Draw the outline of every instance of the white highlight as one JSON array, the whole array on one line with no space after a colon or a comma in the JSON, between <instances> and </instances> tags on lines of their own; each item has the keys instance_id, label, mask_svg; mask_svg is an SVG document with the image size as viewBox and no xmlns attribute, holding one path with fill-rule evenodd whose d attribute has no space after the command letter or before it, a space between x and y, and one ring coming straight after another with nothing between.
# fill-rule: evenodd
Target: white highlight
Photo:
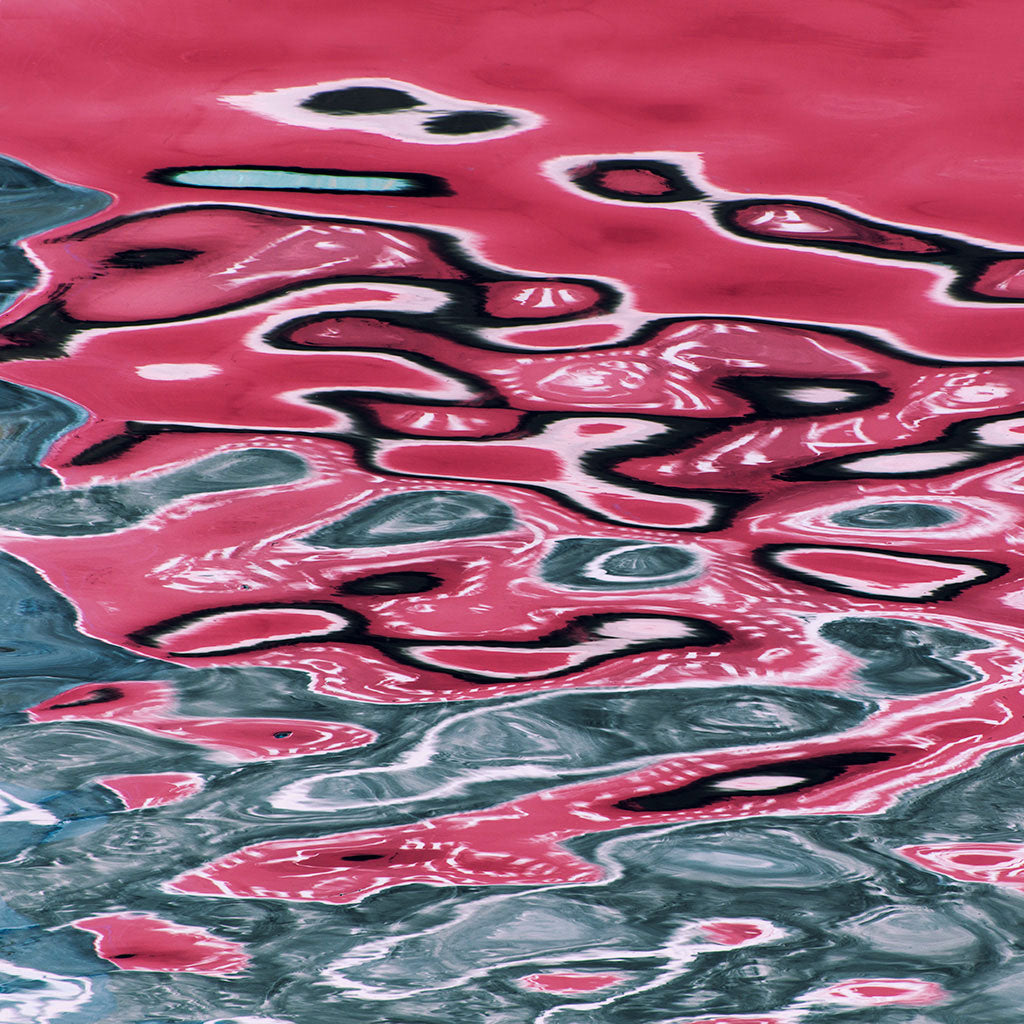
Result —
<instances>
[{"instance_id":1,"label":"white highlight","mask_svg":"<svg viewBox=\"0 0 1024 1024\"><path fill-rule=\"evenodd\" d=\"M136 366L136 373L140 378L156 381L180 381L202 379L214 376L222 372L221 368L213 364L195 363L158 363Z\"/></svg>"},{"instance_id":2,"label":"white highlight","mask_svg":"<svg viewBox=\"0 0 1024 1024\"><path fill-rule=\"evenodd\" d=\"M602 624L597 631L604 637L626 640L684 639L693 635L693 630L685 623L672 618L624 618Z\"/></svg>"},{"instance_id":3,"label":"white highlight","mask_svg":"<svg viewBox=\"0 0 1024 1024\"><path fill-rule=\"evenodd\" d=\"M790 786L801 784L808 781L804 776L773 775L767 774L746 776L728 780L722 780L710 783L710 788L725 792L769 792Z\"/></svg>"},{"instance_id":4,"label":"white highlight","mask_svg":"<svg viewBox=\"0 0 1024 1024\"><path fill-rule=\"evenodd\" d=\"M810 386L789 389L785 396L794 401L810 404L826 404L845 401L856 397L854 392L844 388L819 386L815 387Z\"/></svg>"}]
</instances>

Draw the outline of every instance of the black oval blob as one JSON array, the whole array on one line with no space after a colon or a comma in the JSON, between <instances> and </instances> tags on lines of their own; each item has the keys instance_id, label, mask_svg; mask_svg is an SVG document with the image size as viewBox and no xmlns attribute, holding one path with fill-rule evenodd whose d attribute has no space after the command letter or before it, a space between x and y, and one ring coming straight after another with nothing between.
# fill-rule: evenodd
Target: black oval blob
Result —
<instances>
[{"instance_id":1,"label":"black oval blob","mask_svg":"<svg viewBox=\"0 0 1024 1024\"><path fill-rule=\"evenodd\" d=\"M510 115L501 111L460 111L435 116L424 122L424 128L428 133L443 135L465 135L492 131L511 126L516 120Z\"/></svg>"},{"instance_id":2,"label":"black oval blob","mask_svg":"<svg viewBox=\"0 0 1024 1024\"><path fill-rule=\"evenodd\" d=\"M619 801L614 806L619 809L636 812L666 812L694 809L737 797L773 796L791 793L833 781L845 773L851 767L882 762L894 756L887 752L851 752L814 758L799 759L786 762L776 762L708 776L668 792L647 794ZM780 777L779 787L729 791L728 784L741 782L745 778ZM800 777L799 782L783 782L783 778Z\"/></svg>"},{"instance_id":3,"label":"black oval blob","mask_svg":"<svg viewBox=\"0 0 1024 1024\"><path fill-rule=\"evenodd\" d=\"M377 859L383 859L383 855L373 854L354 854L342 856L340 859L346 861L354 861L358 862L363 861L367 861Z\"/></svg>"},{"instance_id":4,"label":"black oval blob","mask_svg":"<svg viewBox=\"0 0 1024 1024\"><path fill-rule=\"evenodd\" d=\"M983 559L921 554L867 546L847 547L832 545L782 544L765 544L753 551L753 560L763 569L802 584L837 593L869 598L875 600L899 601L922 604L952 599L968 589L997 579L1009 572L1009 565ZM946 583L935 583L929 591L914 596L894 594L883 589L872 589L870 580L865 580L862 588L849 578L831 575L826 569L815 570L798 568L786 560L792 552L851 554L879 556L912 564L918 562L945 564L959 568L978 570L972 578L963 576Z\"/></svg>"},{"instance_id":5,"label":"black oval blob","mask_svg":"<svg viewBox=\"0 0 1024 1024\"><path fill-rule=\"evenodd\" d=\"M348 581L337 588L338 594L377 596L387 596L422 593L435 589L444 582L441 578L431 573L412 571L375 574Z\"/></svg>"},{"instance_id":6,"label":"black oval blob","mask_svg":"<svg viewBox=\"0 0 1024 1024\"><path fill-rule=\"evenodd\" d=\"M47 710L54 710L112 702L123 698L124 692L120 688L112 686L102 686L93 691L90 695L79 700L66 703L50 705Z\"/></svg>"},{"instance_id":7,"label":"black oval blob","mask_svg":"<svg viewBox=\"0 0 1024 1024\"><path fill-rule=\"evenodd\" d=\"M279 739L283 739L291 736L293 732L289 730L287 731L281 731L273 733L273 738Z\"/></svg>"},{"instance_id":8,"label":"black oval blob","mask_svg":"<svg viewBox=\"0 0 1024 1024\"><path fill-rule=\"evenodd\" d=\"M137 954L131 953L124 953L120 954L112 955L111 959L128 959L133 958L137 956Z\"/></svg>"},{"instance_id":9,"label":"black oval blob","mask_svg":"<svg viewBox=\"0 0 1024 1024\"><path fill-rule=\"evenodd\" d=\"M603 198L642 203L668 203L706 199L706 195L695 187L676 165L660 161L617 159L597 161L575 169L571 175L573 183L583 191Z\"/></svg>"},{"instance_id":10,"label":"black oval blob","mask_svg":"<svg viewBox=\"0 0 1024 1024\"><path fill-rule=\"evenodd\" d=\"M182 264L202 255L201 251L192 249L155 247L124 250L114 253L103 262L109 267L128 269L144 269L152 267Z\"/></svg>"},{"instance_id":11,"label":"black oval blob","mask_svg":"<svg viewBox=\"0 0 1024 1024\"><path fill-rule=\"evenodd\" d=\"M416 98L403 90L388 87L368 86L352 86L347 88L323 91L314 94L301 102L300 106L318 113L337 115L377 114L404 110L423 105L423 101Z\"/></svg>"},{"instance_id":12,"label":"black oval blob","mask_svg":"<svg viewBox=\"0 0 1024 1024\"><path fill-rule=\"evenodd\" d=\"M344 518L322 527L303 539L311 545L338 548L415 544L496 534L510 530L516 525L514 509L499 500L477 491L412 491L378 498L348 514Z\"/></svg>"},{"instance_id":13,"label":"black oval blob","mask_svg":"<svg viewBox=\"0 0 1024 1024\"><path fill-rule=\"evenodd\" d=\"M792 417L829 414L862 410L882 403L892 398L892 391L872 381L852 379L735 376L720 378L715 384L747 400L760 417Z\"/></svg>"}]
</instances>

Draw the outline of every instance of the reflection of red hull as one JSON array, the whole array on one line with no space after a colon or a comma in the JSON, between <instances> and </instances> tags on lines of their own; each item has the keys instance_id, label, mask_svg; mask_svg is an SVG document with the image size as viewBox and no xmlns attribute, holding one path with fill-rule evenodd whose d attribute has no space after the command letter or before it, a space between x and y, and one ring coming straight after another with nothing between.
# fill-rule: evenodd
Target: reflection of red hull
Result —
<instances>
[{"instance_id":1,"label":"reflection of red hull","mask_svg":"<svg viewBox=\"0 0 1024 1024\"><path fill-rule=\"evenodd\" d=\"M116 964L120 969L130 971L159 971L222 975L237 973L245 967L249 960L241 944L215 937L203 929L186 927L149 915L120 913L80 919L72 923L77 927L96 934L95 946L98 955Z\"/></svg>"},{"instance_id":2,"label":"reflection of red hull","mask_svg":"<svg viewBox=\"0 0 1024 1024\"><path fill-rule=\"evenodd\" d=\"M638 826L725 821L761 816L846 815L882 814L901 796L921 786L948 779L979 764L988 753L1021 744L1024 700L1017 685L974 687L935 697L897 701L864 725L840 737L676 758L626 775L549 790L489 809L384 829L257 844L228 855L174 880L173 889L190 894L305 900L342 904L359 900L378 890L414 882L436 885L527 885L593 882L604 876L602 869L570 854L560 845L573 837ZM681 809L640 812L630 806L638 794L683 792L705 783L700 800L680 800ZM808 768L831 758L838 767L823 776Z\"/></svg>"},{"instance_id":3,"label":"reflection of red hull","mask_svg":"<svg viewBox=\"0 0 1024 1024\"><path fill-rule=\"evenodd\" d=\"M107 211L27 239L0 238L0 280L18 243L39 269L39 284L0 316L0 382L36 389L86 413L0 501L0 548L31 565L72 604L84 635L117 647L118 672L35 678L24 701L30 735L144 739L197 762L83 771L59 760L44 800L82 820L52 832L20 802L12 820L40 833L38 859L96 828L154 830L179 815L224 828L222 845L149 866L152 897L213 914L211 897L345 906L320 919L385 960L409 927L425 942L465 905L582 887L594 905L622 898L606 859L584 837L690 825L681 834L767 817L795 830L833 817L876 822L908 794L980 767L990 753L1022 745L1024 390L1019 153L998 87L1019 80L1019 46L1003 5L822 3L679 5L461 3L344 5L298 0L286 12L231 4L97 5L55 20L15 0L2 82L11 155L51 177L111 194ZM511 799L484 756L466 783L455 752L432 749L411 768L401 744L451 720L573 691L580 707L656 688L682 722L690 689L739 694L752 686L788 688L809 704L840 693L863 721L834 735L750 730L765 741L629 763L521 766L532 791ZM744 1015L719 1001L718 978L764 979L769 961L739 951L791 933L769 922L692 910L670 894L649 917L691 914L720 966L686 990L708 992L706 1013L662 999L657 1019L708 1024L789 1024L820 1007L924 1006L954 997L902 963L863 978L836 941L821 958L830 974ZM96 936L96 954L123 969L240 975L270 915L327 914L323 906L244 907L210 932L116 905L61 913ZM515 1017L512 999L592 1001L590 1008L638 997L618 1015L644 1022L641 994L667 980L686 957L658 938L668 969L555 952L504 958L500 1011L484 1000L455 1013ZM957 882L1021 887L1018 843L910 836L897 863ZM431 909L381 923L349 903L411 884L464 889ZM280 973L258 996L287 1020L306 979L280 980L306 959L302 934L287 966L269 941L252 963ZM288 710L269 718L214 713L225 680ZM281 787L324 782L329 817L282 816ZM380 820L355 819L361 782L396 769ZM173 1007L191 1019L243 1010L242 987L204 1008ZM335 975L378 998L356 954ZM119 680L147 657L173 682ZM81 794L91 778L119 795L123 809ZM401 789L415 772L441 807ZM610 729L580 711L579 733Z\"/></svg>"}]
</instances>

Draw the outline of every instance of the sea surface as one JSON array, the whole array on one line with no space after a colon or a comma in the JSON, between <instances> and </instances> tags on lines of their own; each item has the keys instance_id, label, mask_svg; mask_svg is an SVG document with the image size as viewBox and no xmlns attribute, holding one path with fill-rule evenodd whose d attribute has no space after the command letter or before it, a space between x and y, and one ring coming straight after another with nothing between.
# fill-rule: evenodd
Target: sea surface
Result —
<instances>
[{"instance_id":1,"label":"sea surface","mask_svg":"<svg viewBox=\"0 0 1024 1024\"><path fill-rule=\"evenodd\" d=\"M0 1024L1018 1024L1024 1003L1024 201L1018 103L1021 12L1005 2L624 4L453 2L57 4L45 10L12 0L4 5L0 223Z\"/></svg>"}]
</instances>

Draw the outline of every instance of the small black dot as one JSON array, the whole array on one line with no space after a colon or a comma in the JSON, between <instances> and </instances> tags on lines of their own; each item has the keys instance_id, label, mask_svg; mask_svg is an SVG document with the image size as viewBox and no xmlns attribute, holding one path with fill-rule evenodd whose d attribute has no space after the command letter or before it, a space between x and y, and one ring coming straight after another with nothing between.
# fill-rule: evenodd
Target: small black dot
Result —
<instances>
[{"instance_id":1,"label":"small black dot","mask_svg":"<svg viewBox=\"0 0 1024 1024\"><path fill-rule=\"evenodd\" d=\"M405 91L386 87L354 86L348 88L318 92L309 97L299 105L319 113L342 115L387 113L423 105L423 101L415 98Z\"/></svg>"},{"instance_id":2,"label":"small black dot","mask_svg":"<svg viewBox=\"0 0 1024 1024\"><path fill-rule=\"evenodd\" d=\"M340 859L347 861L367 861L377 859L383 859L383 855L369 854L355 854L343 856Z\"/></svg>"},{"instance_id":3,"label":"small black dot","mask_svg":"<svg viewBox=\"0 0 1024 1024\"><path fill-rule=\"evenodd\" d=\"M507 127L515 123L514 118L509 114L499 111L461 111L435 116L426 121L423 128L431 134L462 135L492 131Z\"/></svg>"},{"instance_id":4,"label":"small black dot","mask_svg":"<svg viewBox=\"0 0 1024 1024\"><path fill-rule=\"evenodd\" d=\"M375 574L348 581L337 588L340 594L376 596L389 596L422 593L435 589L443 582L440 578L430 573L410 571Z\"/></svg>"},{"instance_id":5,"label":"small black dot","mask_svg":"<svg viewBox=\"0 0 1024 1024\"><path fill-rule=\"evenodd\" d=\"M281 731L273 733L273 737L279 739L287 738L292 735L292 731Z\"/></svg>"},{"instance_id":6,"label":"small black dot","mask_svg":"<svg viewBox=\"0 0 1024 1024\"><path fill-rule=\"evenodd\" d=\"M113 254L104 261L106 265L110 267L130 269L143 269L151 267L183 264L203 254L198 250L175 248L139 248L119 251Z\"/></svg>"}]
</instances>

